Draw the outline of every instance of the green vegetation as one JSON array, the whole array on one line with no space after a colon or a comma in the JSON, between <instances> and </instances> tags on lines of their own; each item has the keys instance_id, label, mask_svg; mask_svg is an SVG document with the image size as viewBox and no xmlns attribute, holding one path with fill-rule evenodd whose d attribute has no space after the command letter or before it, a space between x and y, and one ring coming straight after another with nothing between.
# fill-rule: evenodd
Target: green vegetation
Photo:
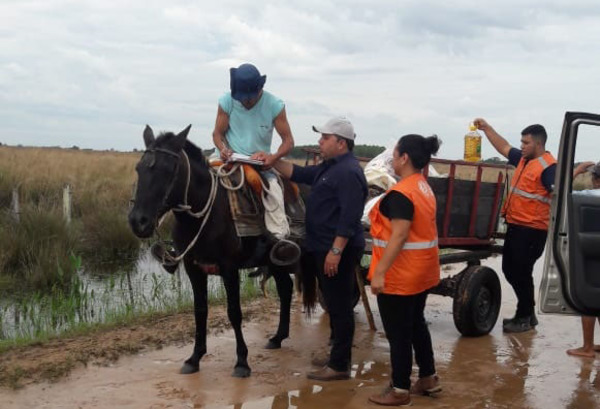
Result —
<instances>
[{"instance_id":1,"label":"green vegetation","mask_svg":"<svg viewBox=\"0 0 600 409\"><path fill-rule=\"evenodd\" d=\"M66 287L70 286L75 270L71 268L70 257L74 254L81 256L88 270L103 260L110 259L121 266L136 259L140 248L140 242L132 233L126 220L135 176L134 167L140 155L45 148L28 148L0 147L0 289L48 289L57 284ZM62 206L63 188L68 183L72 188L72 222L67 225L64 220ZM19 197L20 221L16 221L10 210L12 195L15 188Z\"/></svg>"}]
</instances>

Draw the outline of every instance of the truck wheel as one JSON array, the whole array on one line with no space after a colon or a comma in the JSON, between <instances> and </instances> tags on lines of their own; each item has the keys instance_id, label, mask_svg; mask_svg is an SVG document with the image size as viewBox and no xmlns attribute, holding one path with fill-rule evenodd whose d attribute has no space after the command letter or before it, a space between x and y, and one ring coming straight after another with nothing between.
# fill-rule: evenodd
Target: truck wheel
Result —
<instances>
[{"instance_id":1,"label":"truck wheel","mask_svg":"<svg viewBox=\"0 0 600 409\"><path fill-rule=\"evenodd\" d=\"M475 337L488 334L494 326L498 318L501 302L501 291L500 282L496 273L491 268L478 265L468 267L464 272L459 284L453 300L453 315L455 326L462 335Z\"/></svg>"}]
</instances>

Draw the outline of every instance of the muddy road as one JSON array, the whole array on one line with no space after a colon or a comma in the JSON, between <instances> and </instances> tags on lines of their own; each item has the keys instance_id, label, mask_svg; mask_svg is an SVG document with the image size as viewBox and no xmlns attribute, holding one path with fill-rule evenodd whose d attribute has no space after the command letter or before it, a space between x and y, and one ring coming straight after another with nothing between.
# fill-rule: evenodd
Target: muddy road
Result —
<instances>
[{"instance_id":1,"label":"muddy road","mask_svg":"<svg viewBox=\"0 0 600 409\"><path fill-rule=\"evenodd\" d=\"M333 408L337 409L375 407L367 402L367 397L381 389L389 379L388 346L381 328L375 300L371 298L378 331L370 332L361 304L356 309L357 326L354 344L352 376L351 380L326 383L306 380L305 374L312 369L310 362L312 357L325 351L328 337L328 317L320 312L309 321L303 316L298 301L294 302L291 339L285 341L281 350L269 351L262 349L267 337L276 325L276 304L274 300L256 302L248 307L250 317L244 324L252 376L246 379L232 379L235 344L233 333L228 326L221 307L211 310L213 326L208 343L208 355L202 359L200 373L186 376L179 375L178 370L191 351L191 315L174 317L167 323L111 331L83 341L73 340L71 347L66 343L20 351L10 362L43 360L58 365L77 349L74 345L80 342L78 354L85 350L99 351L93 359L83 360L65 377L51 383L36 381L34 370L25 380L26 385L18 390L0 389L0 405L1 409L88 408L106 409L125 408L223 408L240 409ZM503 335L500 318L514 315L515 299L512 291L502 278L503 302L499 321L490 335L478 338L462 338L456 330L452 320L452 299L434 295L429 297L426 313L433 339L437 368L445 390L436 397L413 397L413 406L432 408L578 408L587 409L600 408L600 355L593 359L571 357L565 353L566 349L581 345L580 318L540 315L537 330L522 334ZM500 257L483 261L500 274ZM127 348L115 348L123 343L133 348L127 356ZM541 262L536 269L537 284L540 278ZM4 356L3 369L12 368Z\"/></svg>"}]
</instances>

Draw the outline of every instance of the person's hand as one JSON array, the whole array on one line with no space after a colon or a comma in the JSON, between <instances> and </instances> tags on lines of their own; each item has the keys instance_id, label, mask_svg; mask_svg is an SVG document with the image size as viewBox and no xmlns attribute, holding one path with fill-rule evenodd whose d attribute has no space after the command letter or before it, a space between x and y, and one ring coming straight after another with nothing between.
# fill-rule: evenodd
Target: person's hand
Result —
<instances>
[{"instance_id":1,"label":"person's hand","mask_svg":"<svg viewBox=\"0 0 600 409\"><path fill-rule=\"evenodd\" d=\"M475 118L473 121L473 123L477 128L478 129L485 131L491 128L491 127L487 121L485 119L481 118Z\"/></svg>"},{"instance_id":2,"label":"person's hand","mask_svg":"<svg viewBox=\"0 0 600 409\"><path fill-rule=\"evenodd\" d=\"M224 148L224 149L220 151L220 156L223 162L227 162L230 158L233 153L233 151L232 150L228 148Z\"/></svg>"},{"instance_id":3,"label":"person's hand","mask_svg":"<svg viewBox=\"0 0 600 409\"><path fill-rule=\"evenodd\" d=\"M579 164L575 169L573 173L573 177L575 177L586 172L587 169L591 166L595 165L596 164L592 161L587 161Z\"/></svg>"},{"instance_id":4,"label":"person's hand","mask_svg":"<svg viewBox=\"0 0 600 409\"><path fill-rule=\"evenodd\" d=\"M370 283L371 289L372 294L377 295L383 292L384 286L384 274L378 273L376 270L375 272Z\"/></svg>"},{"instance_id":5,"label":"person's hand","mask_svg":"<svg viewBox=\"0 0 600 409\"><path fill-rule=\"evenodd\" d=\"M264 165L263 166L268 169L272 167L277 161L278 160L276 156L274 155L267 155L263 161L264 161Z\"/></svg>"},{"instance_id":6,"label":"person's hand","mask_svg":"<svg viewBox=\"0 0 600 409\"><path fill-rule=\"evenodd\" d=\"M325 259L324 268L324 272L325 276L330 277L332 277L336 275L338 271L338 267L341 257L341 253L340 255L336 255L329 251Z\"/></svg>"},{"instance_id":7,"label":"person's hand","mask_svg":"<svg viewBox=\"0 0 600 409\"><path fill-rule=\"evenodd\" d=\"M258 160L263 162L262 168L267 169L271 168L276 161L276 159L274 155L269 154L265 152L260 151L255 153L251 156L251 159Z\"/></svg>"}]
</instances>

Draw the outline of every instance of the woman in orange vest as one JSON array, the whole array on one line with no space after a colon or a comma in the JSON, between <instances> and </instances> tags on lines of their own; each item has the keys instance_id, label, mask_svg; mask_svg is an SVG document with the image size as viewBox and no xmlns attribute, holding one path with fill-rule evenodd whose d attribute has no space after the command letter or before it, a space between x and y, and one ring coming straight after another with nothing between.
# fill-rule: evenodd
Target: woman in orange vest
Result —
<instances>
[{"instance_id":1,"label":"woman in orange vest","mask_svg":"<svg viewBox=\"0 0 600 409\"><path fill-rule=\"evenodd\" d=\"M390 349L392 373L390 385L379 394L371 396L369 400L375 404L399 406L411 404L410 393L426 395L441 391L439 379L436 375L431 337L423 315L428 291L440 281L440 267L438 253L436 219L436 202L434 193L421 172L439 148L440 142L437 136L426 137L409 133L400 139L394 150L393 167L396 174L400 176L400 181L389 190L370 212L372 244L372 261L369 273L372 291L377 297L379 310ZM419 369L419 380L411 387L411 378L413 349Z\"/></svg>"}]
</instances>

